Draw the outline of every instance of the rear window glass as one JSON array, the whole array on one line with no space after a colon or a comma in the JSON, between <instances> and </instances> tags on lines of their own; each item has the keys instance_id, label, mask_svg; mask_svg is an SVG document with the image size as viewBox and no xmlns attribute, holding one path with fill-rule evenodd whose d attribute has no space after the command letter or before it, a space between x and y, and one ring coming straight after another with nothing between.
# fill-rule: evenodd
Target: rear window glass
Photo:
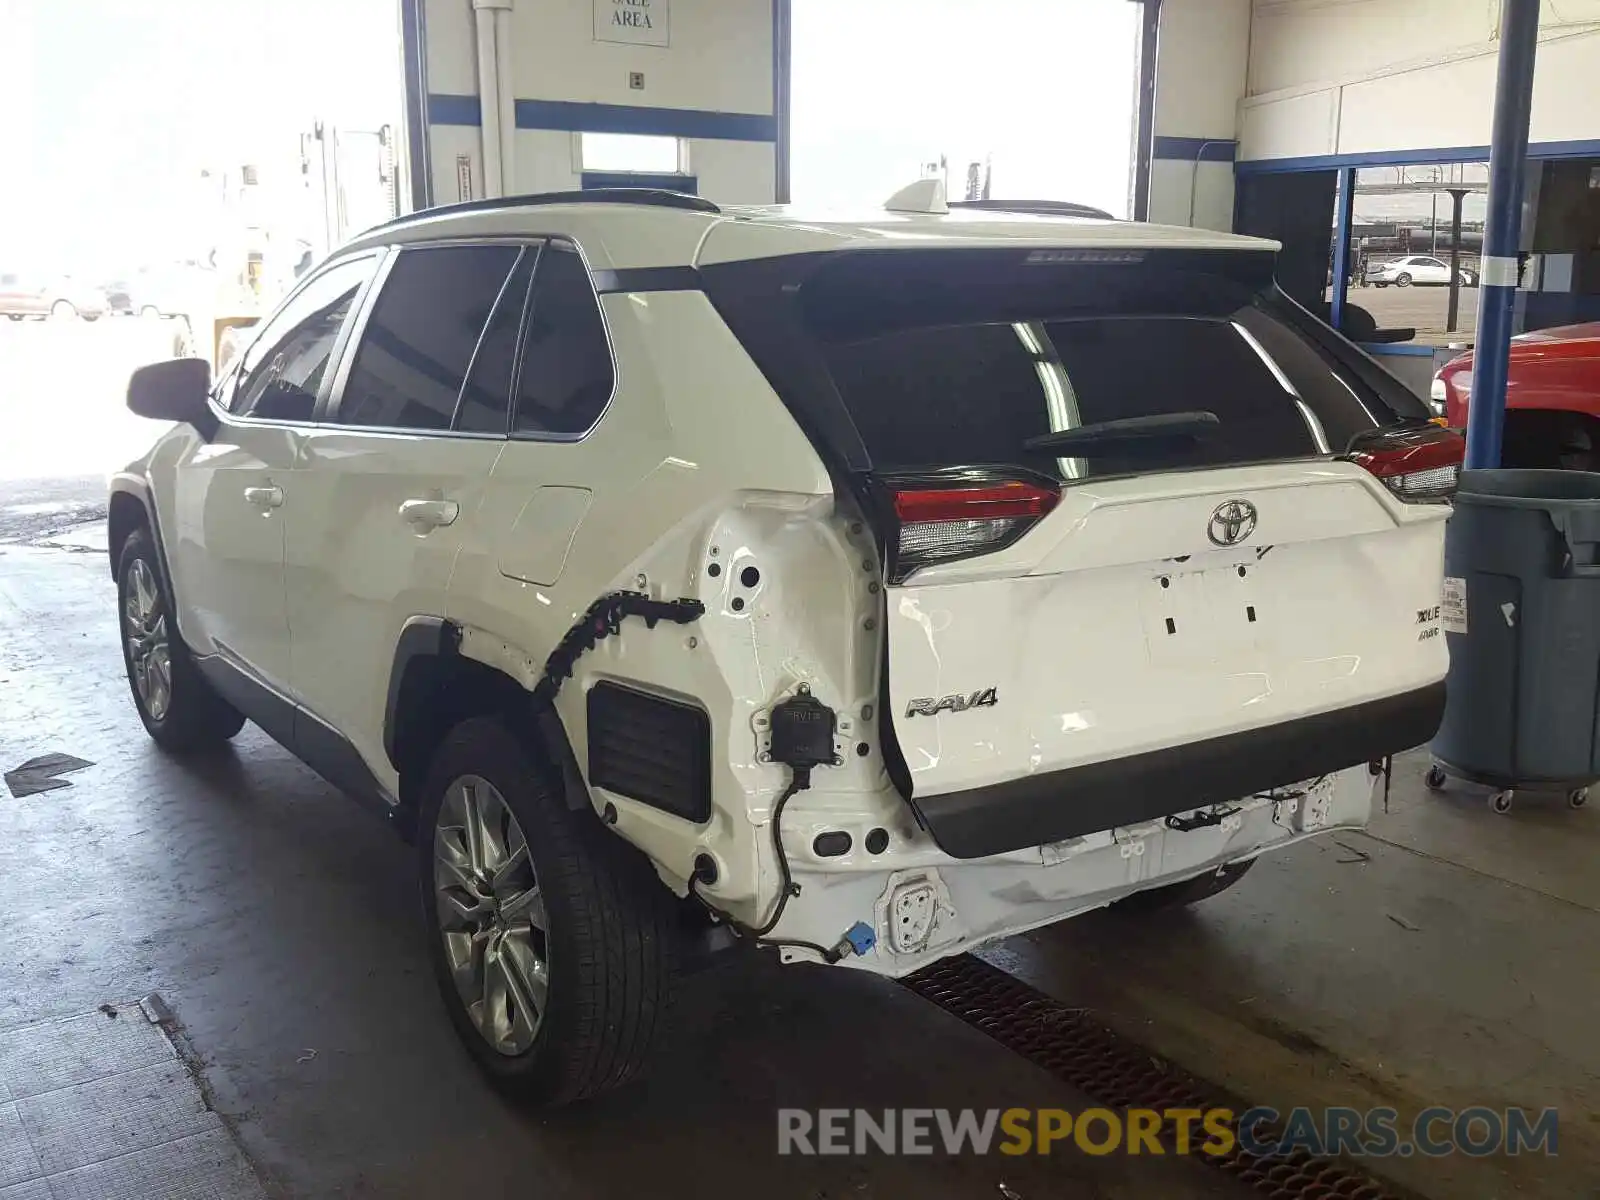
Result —
<instances>
[{"instance_id":1,"label":"rear window glass","mask_svg":"<svg viewBox=\"0 0 1600 1200\"><path fill-rule=\"evenodd\" d=\"M1397 382L1391 390L1341 363L1336 334L1319 341L1308 314L1296 312L1271 282L1268 254L1127 255L1125 261L1030 261L1019 254L957 251L848 255L817 272L800 290L803 318L820 348L828 373L875 467L885 469L1009 463L1067 479L1266 461L1340 452L1358 432L1424 414ZM1211 414L1202 436L1125 439L1078 454L1024 447L1027 440L1088 425L1189 413Z\"/></svg>"}]
</instances>

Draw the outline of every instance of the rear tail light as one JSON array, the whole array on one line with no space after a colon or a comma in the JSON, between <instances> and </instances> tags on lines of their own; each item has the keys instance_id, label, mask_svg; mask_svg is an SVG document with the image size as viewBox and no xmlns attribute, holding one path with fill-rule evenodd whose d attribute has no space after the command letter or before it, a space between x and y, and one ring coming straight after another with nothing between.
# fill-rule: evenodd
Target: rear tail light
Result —
<instances>
[{"instance_id":1,"label":"rear tail light","mask_svg":"<svg viewBox=\"0 0 1600 1200\"><path fill-rule=\"evenodd\" d=\"M922 567L994 552L1013 543L1059 502L1059 487L1042 480L1007 478L981 472L965 471L914 477L893 477L883 480L895 519L889 582L900 582Z\"/></svg>"},{"instance_id":2,"label":"rear tail light","mask_svg":"<svg viewBox=\"0 0 1600 1200\"><path fill-rule=\"evenodd\" d=\"M1433 425L1374 431L1353 442L1347 457L1377 477L1400 499L1415 503L1438 503L1450 500L1455 492L1465 451L1465 440L1455 431Z\"/></svg>"}]
</instances>

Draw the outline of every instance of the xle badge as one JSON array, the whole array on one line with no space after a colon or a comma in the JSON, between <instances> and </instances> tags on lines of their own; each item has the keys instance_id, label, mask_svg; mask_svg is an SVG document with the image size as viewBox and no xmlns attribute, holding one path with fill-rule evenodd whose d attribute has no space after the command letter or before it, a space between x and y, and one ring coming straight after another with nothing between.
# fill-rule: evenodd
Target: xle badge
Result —
<instances>
[{"instance_id":1,"label":"xle badge","mask_svg":"<svg viewBox=\"0 0 1600 1200\"><path fill-rule=\"evenodd\" d=\"M917 698L910 700L905 713L906 717L923 716L935 716L943 712L961 713L977 707L993 706L997 704L997 688L989 687L967 695L953 694L935 698Z\"/></svg>"}]
</instances>

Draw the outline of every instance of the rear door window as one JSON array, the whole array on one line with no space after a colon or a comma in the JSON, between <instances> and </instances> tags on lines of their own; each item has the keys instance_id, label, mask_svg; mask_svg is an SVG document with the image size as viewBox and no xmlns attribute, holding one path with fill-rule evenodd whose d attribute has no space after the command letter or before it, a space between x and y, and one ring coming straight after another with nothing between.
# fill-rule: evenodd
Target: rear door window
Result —
<instances>
[{"instance_id":1,"label":"rear door window","mask_svg":"<svg viewBox=\"0 0 1600 1200\"><path fill-rule=\"evenodd\" d=\"M552 240L544 249L536 269L519 374L513 428L519 434L567 441L582 436L597 423L613 393L615 374L606 329L595 291L575 245Z\"/></svg>"},{"instance_id":2,"label":"rear door window","mask_svg":"<svg viewBox=\"0 0 1600 1200\"><path fill-rule=\"evenodd\" d=\"M539 254L538 246L530 246L523 253L502 289L498 302L474 353L471 368L458 405L454 428L464 432L504 435L507 431L518 334L526 305L529 285Z\"/></svg>"},{"instance_id":3,"label":"rear door window","mask_svg":"<svg viewBox=\"0 0 1600 1200\"><path fill-rule=\"evenodd\" d=\"M521 250L515 245L416 247L403 250L386 280L362 332L334 423L350 426L415 430L448 430L478 342Z\"/></svg>"}]
</instances>

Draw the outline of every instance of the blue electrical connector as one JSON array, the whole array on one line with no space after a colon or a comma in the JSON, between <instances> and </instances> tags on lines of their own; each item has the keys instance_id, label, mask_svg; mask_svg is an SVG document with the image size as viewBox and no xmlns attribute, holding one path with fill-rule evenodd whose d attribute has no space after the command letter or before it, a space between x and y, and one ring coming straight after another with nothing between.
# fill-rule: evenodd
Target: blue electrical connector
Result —
<instances>
[{"instance_id":1,"label":"blue electrical connector","mask_svg":"<svg viewBox=\"0 0 1600 1200\"><path fill-rule=\"evenodd\" d=\"M841 957L852 953L858 956L864 956L872 950L876 943L876 936L873 928L864 922L859 921L846 931L837 949Z\"/></svg>"}]
</instances>

